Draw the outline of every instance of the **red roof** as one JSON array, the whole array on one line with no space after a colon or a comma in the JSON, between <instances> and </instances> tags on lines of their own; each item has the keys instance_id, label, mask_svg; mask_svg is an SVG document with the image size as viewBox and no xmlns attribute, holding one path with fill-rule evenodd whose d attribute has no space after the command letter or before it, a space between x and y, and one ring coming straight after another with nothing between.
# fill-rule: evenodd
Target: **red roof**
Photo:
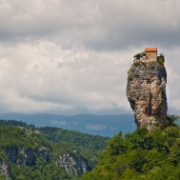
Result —
<instances>
[{"instance_id":1,"label":"red roof","mask_svg":"<svg viewBox=\"0 0 180 180\"><path fill-rule=\"evenodd\" d=\"M146 49L145 47L145 52L157 52L157 48L155 47L147 47Z\"/></svg>"}]
</instances>

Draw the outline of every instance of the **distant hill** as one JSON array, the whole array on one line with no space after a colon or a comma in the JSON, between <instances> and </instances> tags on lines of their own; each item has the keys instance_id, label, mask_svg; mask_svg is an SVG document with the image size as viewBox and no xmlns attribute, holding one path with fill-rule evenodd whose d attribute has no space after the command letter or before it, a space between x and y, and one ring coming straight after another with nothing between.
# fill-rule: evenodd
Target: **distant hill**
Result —
<instances>
[{"instance_id":1,"label":"distant hill","mask_svg":"<svg viewBox=\"0 0 180 180\"><path fill-rule=\"evenodd\" d=\"M95 115L87 114L68 116L63 115L43 114L24 114L11 113L7 114L2 114L0 115L0 119L4 119L9 120L11 119L25 122L29 124L33 124L37 127L42 127L46 126L59 127L65 129L74 130L94 135L107 136L111 137L121 131L123 132L123 134L130 132L133 132L136 128L133 115L129 114L111 115Z\"/></svg>"},{"instance_id":2,"label":"distant hill","mask_svg":"<svg viewBox=\"0 0 180 180\"><path fill-rule=\"evenodd\" d=\"M73 179L73 177L61 167L56 166L56 158L55 161L52 157L52 144L42 137L36 129L36 131L28 130L24 130L21 128L13 126L6 126L0 125L0 180L10 179L17 180L21 180L28 179L26 180L45 179L52 179L65 180L65 179L69 180ZM64 148L59 148L62 149Z\"/></svg>"},{"instance_id":3,"label":"distant hill","mask_svg":"<svg viewBox=\"0 0 180 180\"><path fill-rule=\"evenodd\" d=\"M48 180L54 179L59 180L77 180L85 173L93 168L97 165L97 158L100 153L106 148L107 141L111 139L107 137L95 136L78 132L79 131L67 130L63 130L62 128L50 127L45 127L37 128L32 124L28 124L24 122L20 121L10 120L0 120L0 180L4 180L9 178L15 180L25 180L23 179L31 180L35 180L39 179Z\"/></svg>"}]
</instances>

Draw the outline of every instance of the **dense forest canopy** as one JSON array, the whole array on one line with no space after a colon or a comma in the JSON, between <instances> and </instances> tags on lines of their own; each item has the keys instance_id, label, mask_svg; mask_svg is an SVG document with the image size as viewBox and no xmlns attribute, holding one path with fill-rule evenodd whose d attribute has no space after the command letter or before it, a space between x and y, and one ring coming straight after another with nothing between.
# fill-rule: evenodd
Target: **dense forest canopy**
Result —
<instances>
[{"instance_id":1,"label":"dense forest canopy","mask_svg":"<svg viewBox=\"0 0 180 180\"><path fill-rule=\"evenodd\" d=\"M10 178L16 180L22 180L26 179L29 180L33 179L38 180L48 180L52 179L57 180L67 180L78 179L84 173L79 170L78 164L73 166L77 169L77 176L72 175L67 172L65 168L56 165L56 161L59 157L64 155L69 156L72 161L76 161L78 163L85 163L87 170L90 170L96 166L97 162L97 158L100 152L104 149L107 144L107 140L111 139L108 138L81 133L76 131L64 130L60 128L52 127L47 127L37 128L31 124L29 125L21 121L9 120L0 120L0 180L6 179L3 174L6 170L10 172ZM8 166L8 169L4 170L3 168Z\"/></svg>"},{"instance_id":2,"label":"dense forest canopy","mask_svg":"<svg viewBox=\"0 0 180 180\"><path fill-rule=\"evenodd\" d=\"M112 138L113 139L98 136L94 136L74 131L65 130L60 128L50 127L35 128L35 125L28 125L20 121L18 122L12 120L10 121L0 120L0 166L3 167L3 161L9 165L12 179L15 180L35 180L48 180L52 179L57 180L135 180L165 180L163 179L175 180L180 179L180 128L175 122L179 120L179 116L173 115L169 115L166 120L167 128L162 130L158 126L153 130L149 131L145 128L139 128L132 133L128 133L124 135L121 131ZM72 158L86 162L90 171L83 175L84 174L78 170L78 176L71 175L61 167L57 166L56 159L64 154L68 154ZM0 172L0 180L6 180L5 176ZM31 156L27 158L23 153L31 152ZM22 165L26 160L26 166Z\"/></svg>"},{"instance_id":3,"label":"dense forest canopy","mask_svg":"<svg viewBox=\"0 0 180 180\"><path fill-rule=\"evenodd\" d=\"M168 127L162 131L159 127L149 132L146 128L139 128L131 134L130 133L123 136L121 132L114 136L112 140L110 140L106 149L100 156L98 165L90 172L89 172L82 177L81 180L145 180L165 180L163 179L175 180L180 179L180 127L173 123L180 118L174 115L172 115L167 118Z\"/></svg>"}]
</instances>

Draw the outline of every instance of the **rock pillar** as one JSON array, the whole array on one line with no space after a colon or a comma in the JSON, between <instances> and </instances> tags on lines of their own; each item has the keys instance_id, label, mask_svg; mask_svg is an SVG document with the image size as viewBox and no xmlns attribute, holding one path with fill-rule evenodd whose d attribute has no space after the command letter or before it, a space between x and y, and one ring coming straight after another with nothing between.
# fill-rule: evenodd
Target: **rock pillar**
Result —
<instances>
[{"instance_id":1,"label":"rock pillar","mask_svg":"<svg viewBox=\"0 0 180 180\"><path fill-rule=\"evenodd\" d=\"M138 127L146 127L150 129L159 125L163 130L166 125L167 108L166 87L167 79L167 75L166 70L164 65L165 59L163 54L157 55L157 48L145 48L145 52L134 55L135 58L128 72L127 93L127 97L131 107L134 112L135 120Z\"/></svg>"}]
</instances>

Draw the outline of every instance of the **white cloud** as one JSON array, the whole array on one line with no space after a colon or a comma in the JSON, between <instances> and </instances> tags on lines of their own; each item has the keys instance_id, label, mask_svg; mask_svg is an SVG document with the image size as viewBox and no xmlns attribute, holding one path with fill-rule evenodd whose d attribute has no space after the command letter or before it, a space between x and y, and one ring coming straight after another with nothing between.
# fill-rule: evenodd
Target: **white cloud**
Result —
<instances>
[{"instance_id":1,"label":"white cloud","mask_svg":"<svg viewBox=\"0 0 180 180\"><path fill-rule=\"evenodd\" d=\"M132 56L136 53L143 50L147 46L157 46L160 52L163 51L166 57L166 66L168 74L168 101L172 109L176 109L180 112L179 93L179 79L178 58L180 47L180 38L179 34L180 28L180 22L179 1L160 0L156 1L149 0L145 1L132 0L128 1L122 0L117 1L103 0L36 0L31 2L24 0L4 1L0 0L0 66L0 102L1 112L46 112L62 114L91 113L116 113L131 112L129 105L126 98L126 84L127 72L132 62ZM8 8L1 8L5 4L9 5Z\"/></svg>"},{"instance_id":2,"label":"white cloud","mask_svg":"<svg viewBox=\"0 0 180 180\"><path fill-rule=\"evenodd\" d=\"M12 111L18 111L28 109L25 111L41 111L49 109L50 112L53 108L57 111L61 112L65 110L75 112L80 108L85 108L87 112L91 112L106 109L117 109L125 104L128 105L125 98L120 98L120 94L124 93L125 97L126 72L130 64L129 62L124 60L124 58L128 59L130 58L128 54L123 54L123 57L120 52L97 52L81 47L69 50L62 50L61 46L57 46L55 43L44 41L38 41L35 43L20 43L16 46L11 46L11 47L0 45L1 54L0 52L1 59L0 64L1 78L0 80L2 100ZM124 69L120 70L121 66L124 66Z\"/></svg>"}]
</instances>

